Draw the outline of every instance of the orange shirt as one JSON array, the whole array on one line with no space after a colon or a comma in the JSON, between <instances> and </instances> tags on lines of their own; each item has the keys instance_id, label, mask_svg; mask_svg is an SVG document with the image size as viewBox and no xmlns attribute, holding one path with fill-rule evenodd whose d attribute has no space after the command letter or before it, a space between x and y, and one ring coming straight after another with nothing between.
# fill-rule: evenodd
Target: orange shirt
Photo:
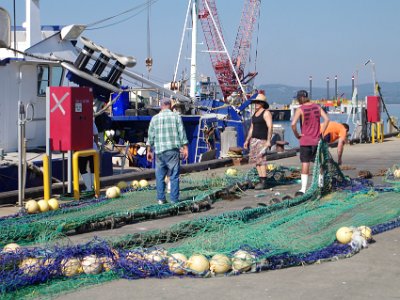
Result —
<instances>
[{"instance_id":1,"label":"orange shirt","mask_svg":"<svg viewBox=\"0 0 400 300\"><path fill-rule=\"evenodd\" d=\"M346 139L347 134L347 130L346 129L341 123L330 121L327 128L323 134L323 137L328 136L326 135L330 134L330 140L329 142L331 143L339 139L339 138ZM322 131L322 127L321 125L321 129Z\"/></svg>"}]
</instances>

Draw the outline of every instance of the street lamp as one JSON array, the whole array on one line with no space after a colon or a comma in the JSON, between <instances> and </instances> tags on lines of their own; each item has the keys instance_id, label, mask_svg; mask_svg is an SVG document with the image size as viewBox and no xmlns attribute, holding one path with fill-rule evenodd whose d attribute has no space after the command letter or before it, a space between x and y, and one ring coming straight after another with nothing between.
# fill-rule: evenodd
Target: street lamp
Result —
<instances>
[{"instance_id":1,"label":"street lamp","mask_svg":"<svg viewBox=\"0 0 400 300\"><path fill-rule=\"evenodd\" d=\"M329 77L326 78L327 86L327 99L328 101L330 97L329 92Z\"/></svg>"},{"instance_id":2,"label":"street lamp","mask_svg":"<svg viewBox=\"0 0 400 300\"><path fill-rule=\"evenodd\" d=\"M377 86L376 81L376 74L375 63L371 60L373 59L370 59L364 63L364 66L368 66L366 65L371 64L372 68L373 82L373 86L374 84L373 88L374 94L376 97L378 94Z\"/></svg>"},{"instance_id":3,"label":"street lamp","mask_svg":"<svg viewBox=\"0 0 400 300\"><path fill-rule=\"evenodd\" d=\"M338 100L338 77L339 76L335 75L335 99Z\"/></svg>"}]
</instances>

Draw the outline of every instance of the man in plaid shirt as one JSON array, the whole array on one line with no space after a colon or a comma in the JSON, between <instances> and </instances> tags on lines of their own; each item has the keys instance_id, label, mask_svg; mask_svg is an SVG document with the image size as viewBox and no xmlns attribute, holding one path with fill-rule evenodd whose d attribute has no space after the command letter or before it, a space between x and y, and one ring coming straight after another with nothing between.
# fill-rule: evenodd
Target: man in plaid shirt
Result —
<instances>
[{"instance_id":1,"label":"man in plaid shirt","mask_svg":"<svg viewBox=\"0 0 400 300\"><path fill-rule=\"evenodd\" d=\"M188 157L188 141L181 117L176 113L171 111L171 99L164 98L160 100L161 108L160 113L153 117L150 123L148 132L147 153L147 161L153 161L153 148L156 155L156 180L157 198L160 205L166 203L165 190L165 178L168 172L170 172L171 191L170 198L173 204L177 203L179 199L179 183L180 161L180 149L185 161Z\"/></svg>"}]
</instances>

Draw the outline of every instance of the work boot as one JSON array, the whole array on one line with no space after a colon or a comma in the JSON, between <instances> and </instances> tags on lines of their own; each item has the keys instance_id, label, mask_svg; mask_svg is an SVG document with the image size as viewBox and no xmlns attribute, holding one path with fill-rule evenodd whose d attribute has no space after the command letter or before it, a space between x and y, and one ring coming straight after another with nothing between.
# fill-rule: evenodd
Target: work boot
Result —
<instances>
[{"instance_id":1,"label":"work boot","mask_svg":"<svg viewBox=\"0 0 400 300\"><path fill-rule=\"evenodd\" d=\"M260 177L260 182L255 185L255 190L262 190L267 188L266 177Z\"/></svg>"}]
</instances>

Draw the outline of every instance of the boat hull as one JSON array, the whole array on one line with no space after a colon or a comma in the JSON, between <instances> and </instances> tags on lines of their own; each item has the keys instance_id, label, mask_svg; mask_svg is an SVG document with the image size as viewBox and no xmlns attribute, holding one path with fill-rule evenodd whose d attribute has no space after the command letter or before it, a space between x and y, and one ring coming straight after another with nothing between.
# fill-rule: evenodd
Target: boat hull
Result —
<instances>
[{"instance_id":1,"label":"boat hull","mask_svg":"<svg viewBox=\"0 0 400 300\"><path fill-rule=\"evenodd\" d=\"M269 109L270 113L271 111L273 121L289 121L291 118L291 110L289 109Z\"/></svg>"}]
</instances>

